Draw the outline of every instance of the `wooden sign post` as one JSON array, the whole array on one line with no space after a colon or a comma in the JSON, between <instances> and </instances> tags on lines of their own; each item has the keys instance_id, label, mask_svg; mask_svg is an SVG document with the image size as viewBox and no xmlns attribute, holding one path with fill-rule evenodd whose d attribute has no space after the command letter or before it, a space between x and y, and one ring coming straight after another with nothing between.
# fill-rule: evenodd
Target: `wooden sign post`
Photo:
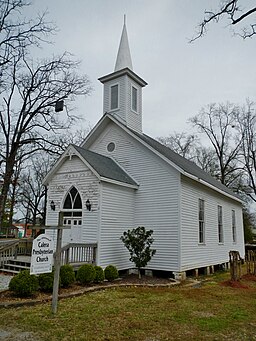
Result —
<instances>
[{"instance_id":1,"label":"wooden sign post","mask_svg":"<svg viewBox=\"0 0 256 341\"><path fill-rule=\"evenodd\" d=\"M52 304L52 313L55 314L57 313L58 298L59 284L59 279L61 263L61 255L62 235L63 229L71 228L71 226L63 226L63 212L59 212L59 217L57 231L57 237L56 248L54 264L54 281L53 285Z\"/></svg>"},{"instance_id":2,"label":"wooden sign post","mask_svg":"<svg viewBox=\"0 0 256 341\"><path fill-rule=\"evenodd\" d=\"M62 233L62 229L59 225L57 232L57 240L55 256L54 269L54 281L53 285L52 304L52 313L55 314L57 313L58 296L59 284L59 278L61 262L61 253Z\"/></svg>"}]
</instances>

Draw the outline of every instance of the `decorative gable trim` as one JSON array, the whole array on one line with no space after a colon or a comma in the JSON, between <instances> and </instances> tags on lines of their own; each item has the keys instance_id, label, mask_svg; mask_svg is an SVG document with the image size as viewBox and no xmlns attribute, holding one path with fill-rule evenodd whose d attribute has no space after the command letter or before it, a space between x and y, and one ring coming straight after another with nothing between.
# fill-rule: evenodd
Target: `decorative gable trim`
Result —
<instances>
[{"instance_id":1,"label":"decorative gable trim","mask_svg":"<svg viewBox=\"0 0 256 341\"><path fill-rule=\"evenodd\" d=\"M55 164L51 170L43 180L43 184L45 185L49 184L49 183L54 175L62 165L65 162L66 158L70 158L74 155L78 157L85 165L97 178L100 181L106 182L130 188L137 189L139 188L139 186L132 177L128 176L132 179L131 183L129 183L109 178L105 176L100 175L94 168L79 152L73 145L69 145L67 149L62 155L58 161ZM117 164L115 160L111 159L120 169L127 174L127 172L121 167Z\"/></svg>"}]
</instances>

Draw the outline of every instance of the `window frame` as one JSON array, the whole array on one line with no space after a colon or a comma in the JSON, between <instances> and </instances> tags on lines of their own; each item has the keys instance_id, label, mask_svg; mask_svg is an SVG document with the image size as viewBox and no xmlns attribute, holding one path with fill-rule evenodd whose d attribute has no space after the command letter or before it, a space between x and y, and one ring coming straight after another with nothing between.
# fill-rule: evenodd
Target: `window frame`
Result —
<instances>
[{"instance_id":1,"label":"window frame","mask_svg":"<svg viewBox=\"0 0 256 341\"><path fill-rule=\"evenodd\" d=\"M120 87L119 83L115 83L111 85L110 86L110 111L118 110L119 108L119 96L120 90L119 92ZM115 87L117 87L117 106L112 108L112 102L113 104L112 97L112 89Z\"/></svg>"},{"instance_id":2,"label":"window frame","mask_svg":"<svg viewBox=\"0 0 256 341\"><path fill-rule=\"evenodd\" d=\"M138 113L138 92L139 92L137 87L132 84L131 85L131 109L133 112ZM136 98L136 110L133 106L133 101L134 103L133 99ZM133 89L136 90L136 97L134 97Z\"/></svg>"},{"instance_id":3,"label":"window frame","mask_svg":"<svg viewBox=\"0 0 256 341\"><path fill-rule=\"evenodd\" d=\"M201 245L205 244L205 200L201 198L199 198L198 201L198 243Z\"/></svg>"},{"instance_id":4,"label":"window frame","mask_svg":"<svg viewBox=\"0 0 256 341\"><path fill-rule=\"evenodd\" d=\"M77 218L77 219L82 218L83 207L83 203L82 198L78 190L75 186L72 186L67 192L64 199L62 207L62 210L64 214L64 218L66 219ZM81 207L78 208L74 208L75 203L78 196L80 197ZM64 208L67 198L70 197L71 205L71 207L69 208ZM76 191L75 195L73 197L71 193L71 192L74 188Z\"/></svg>"},{"instance_id":5,"label":"window frame","mask_svg":"<svg viewBox=\"0 0 256 341\"><path fill-rule=\"evenodd\" d=\"M232 216L231 218L232 230L232 240L234 244L237 242L237 235L236 220L236 216L235 211L236 210L232 209L232 214L231 212Z\"/></svg>"},{"instance_id":6,"label":"window frame","mask_svg":"<svg viewBox=\"0 0 256 341\"><path fill-rule=\"evenodd\" d=\"M223 209L221 205L218 205L217 207L218 223L218 242L219 244L223 244L224 243L224 239L223 222Z\"/></svg>"}]
</instances>

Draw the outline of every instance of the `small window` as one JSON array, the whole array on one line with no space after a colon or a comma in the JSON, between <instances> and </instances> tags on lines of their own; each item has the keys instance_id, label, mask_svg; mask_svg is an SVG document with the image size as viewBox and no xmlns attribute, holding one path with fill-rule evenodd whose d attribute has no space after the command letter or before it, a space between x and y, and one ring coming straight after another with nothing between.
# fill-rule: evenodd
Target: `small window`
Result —
<instances>
[{"instance_id":1,"label":"small window","mask_svg":"<svg viewBox=\"0 0 256 341\"><path fill-rule=\"evenodd\" d=\"M202 244L205 242L205 212L204 201L203 199L199 199L198 216L199 214L199 243Z\"/></svg>"},{"instance_id":2,"label":"small window","mask_svg":"<svg viewBox=\"0 0 256 341\"><path fill-rule=\"evenodd\" d=\"M232 235L233 243L236 243L237 239L236 230L236 223L235 210L232 210Z\"/></svg>"},{"instance_id":3,"label":"small window","mask_svg":"<svg viewBox=\"0 0 256 341\"><path fill-rule=\"evenodd\" d=\"M118 108L118 84L111 86L111 100L110 109L113 110Z\"/></svg>"},{"instance_id":4,"label":"small window","mask_svg":"<svg viewBox=\"0 0 256 341\"><path fill-rule=\"evenodd\" d=\"M115 143L111 142L107 145L107 148L108 152L113 152L115 149Z\"/></svg>"},{"instance_id":5,"label":"small window","mask_svg":"<svg viewBox=\"0 0 256 341\"><path fill-rule=\"evenodd\" d=\"M137 112L137 90L136 88L132 86L132 110Z\"/></svg>"},{"instance_id":6,"label":"small window","mask_svg":"<svg viewBox=\"0 0 256 341\"><path fill-rule=\"evenodd\" d=\"M223 219L222 210L222 206L218 205L218 239L219 243L223 243L224 240L223 235Z\"/></svg>"}]
</instances>

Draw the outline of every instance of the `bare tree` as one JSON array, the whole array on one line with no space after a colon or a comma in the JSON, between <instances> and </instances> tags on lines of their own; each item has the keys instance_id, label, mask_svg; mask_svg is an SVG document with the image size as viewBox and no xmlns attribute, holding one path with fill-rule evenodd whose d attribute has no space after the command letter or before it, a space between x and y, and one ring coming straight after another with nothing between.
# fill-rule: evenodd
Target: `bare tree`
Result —
<instances>
[{"instance_id":1,"label":"bare tree","mask_svg":"<svg viewBox=\"0 0 256 341\"><path fill-rule=\"evenodd\" d=\"M78 68L79 63L71 60L69 55L65 53L61 56L48 61L47 60L36 65L25 56L21 54L16 58L12 68L9 68L9 83L8 90L3 91L1 95L2 99L2 105L0 113L0 124L1 130L0 143L4 147L0 152L0 157L5 166L3 176L3 183L0 198L0 223L13 173L14 169L15 163L38 150L51 150L57 146L54 134L61 130L67 130L73 123L76 118L67 111L65 113L54 113L54 106L58 100L65 100L67 107L74 100L75 96L88 94L90 90L89 82L87 76L80 76L74 71Z\"/></svg>"},{"instance_id":2,"label":"bare tree","mask_svg":"<svg viewBox=\"0 0 256 341\"><path fill-rule=\"evenodd\" d=\"M218 179L220 178L219 166L218 161L215 150L211 147L206 147L202 145L197 135L195 134L189 134L185 132L179 133L175 132L167 137L158 137L157 140L171 149L178 154L187 159L195 163L202 169L214 177Z\"/></svg>"},{"instance_id":3,"label":"bare tree","mask_svg":"<svg viewBox=\"0 0 256 341\"><path fill-rule=\"evenodd\" d=\"M25 0L0 0L0 59L1 75L5 66L7 66L19 55L21 51L25 51L32 45L40 46L40 42L46 41L47 36L57 28L52 23L46 22L46 11L42 15L38 14L35 20L29 19L31 20L24 19L21 15L31 3Z\"/></svg>"},{"instance_id":4,"label":"bare tree","mask_svg":"<svg viewBox=\"0 0 256 341\"><path fill-rule=\"evenodd\" d=\"M256 34L256 26L255 17L256 9L253 5L247 6L243 1L239 0L221 0L219 4L218 8L214 10L205 10L205 16L198 26L198 31L195 37L190 40L193 41L201 37L206 33L208 25L212 22L218 23L222 18L227 18L232 26L240 27L240 32L236 33L244 39L251 37ZM245 25L241 27L242 23ZM251 19L251 22L248 21Z\"/></svg>"},{"instance_id":5,"label":"bare tree","mask_svg":"<svg viewBox=\"0 0 256 341\"><path fill-rule=\"evenodd\" d=\"M195 150L195 154L193 158L194 161L199 167L212 176L218 179L219 177L219 168L215 150L211 147L205 147L200 144Z\"/></svg>"},{"instance_id":6,"label":"bare tree","mask_svg":"<svg viewBox=\"0 0 256 341\"><path fill-rule=\"evenodd\" d=\"M235 134L236 116L238 111L238 107L229 103L224 104L212 104L202 109L200 113L189 120L198 131L206 136L211 145L214 149L219 170L219 180L224 184L232 188L232 183L236 181L240 176L241 170L241 166L237 161L238 154L240 149L241 142L241 138L237 139L234 138Z\"/></svg>"},{"instance_id":7,"label":"bare tree","mask_svg":"<svg viewBox=\"0 0 256 341\"><path fill-rule=\"evenodd\" d=\"M22 173L20 177L19 203L30 217L32 224L35 225L38 221L43 222L44 218L44 203L45 199L46 189L42 182L44 177L45 177L51 166L53 161L49 155L49 154L45 152L40 152L42 153L34 155L30 159L28 164L26 168Z\"/></svg>"},{"instance_id":8,"label":"bare tree","mask_svg":"<svg viewBox=\"0 0 256 341\"><path fill-rule=\"evenodd\" d=\"M171 149L175 152L184 157L188 159L193 159L195 156L195 150L197 146L198 140L196 135L185 133L187 132L183 132L179 133L175 132L167 137L158 137L157 140Z\"/></svg>"},{"instance_id":9,"label":"bare tree","mask_svg":"<svg viewBox=\"0 0 256 341\"><path fill-rule=\"evenodd\" d=\"M237 114L237 123L236 127L238 135L242 136L240 154L240 158L242 161L246 172L245 175L245 180L246 186L245 191L248 196L256 203L256 121L255 104L248 100L246 104Z\"/></svg>"}]
</instances>

